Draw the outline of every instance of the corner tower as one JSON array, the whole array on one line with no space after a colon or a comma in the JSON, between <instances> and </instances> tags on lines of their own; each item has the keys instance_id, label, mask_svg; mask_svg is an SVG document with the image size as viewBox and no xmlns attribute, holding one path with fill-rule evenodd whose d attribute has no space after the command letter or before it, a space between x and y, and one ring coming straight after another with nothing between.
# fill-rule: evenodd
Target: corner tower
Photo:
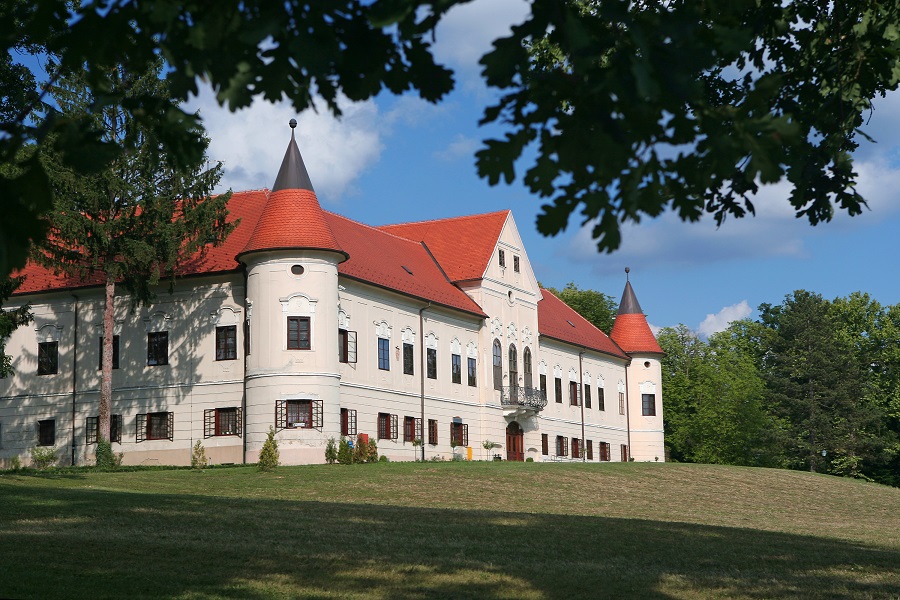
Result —
<instances>
[{"instance_id":1,"label":"corner tower","mask_svg":"<svg viewBox=\"0 0 900 600\"><path fill-rule=\"evenodd\" d=\"M663 418L663 398L661 380L661 359L664 354L651 330L628 278L630 269L626 268L626 282L619 308L610 336L613 340L631 359L626 371L627 408L629 433L629 454L635 461L665 461Z\"/></svg>"},{"instance_id":2,"label":"corner tower","mask_svg":"<svg viewBox=\"0 0 900 600\"><path fill-rule=\"evenodd\" d=\"M270 425L276 428L282 462L288 464L324 462L325 431L338 429L340 412L337 327L338 285L338 264L348 258L325 219L294 137L295 120L291 119L291 138L272 190L250 239L236 258L247 267L248 333L249 348L245 373L246 405L245 413L246 461L255 463Z\"/></svg>"}]
</instances>

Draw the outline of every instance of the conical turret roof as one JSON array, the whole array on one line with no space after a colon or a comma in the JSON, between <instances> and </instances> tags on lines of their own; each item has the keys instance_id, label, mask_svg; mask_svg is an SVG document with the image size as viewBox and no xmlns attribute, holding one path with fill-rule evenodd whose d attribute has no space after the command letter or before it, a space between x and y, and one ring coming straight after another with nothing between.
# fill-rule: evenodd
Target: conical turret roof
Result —
<instances>
[{"instance_id":1,"label":"conical turret roof","mask_svg":"<svg viewBox=\"0 0 900 600\"><path fill-rule=\"evenodd\" d=\"M641 353L664 354L655 338L642 311L630 282L626 280L626 285L622 295L619 309L610 336L622 350L629 354Z\"/></svg>"},{"instance_id":2,"label":"conical turret roof","mask_svg":"<svg viewBox=\"0 0 900 600\"><path fill-rule=\"evenodd\" d=\"M239 254L238 258L250 252L291 249L307 249L333 251L342 254L345 261L348 256L339 244L318 201L295 139L293 130L297 122L291 119L291 138L273 188L268 197L265 207L247 244Z\"/></svg>"}]
</instances>

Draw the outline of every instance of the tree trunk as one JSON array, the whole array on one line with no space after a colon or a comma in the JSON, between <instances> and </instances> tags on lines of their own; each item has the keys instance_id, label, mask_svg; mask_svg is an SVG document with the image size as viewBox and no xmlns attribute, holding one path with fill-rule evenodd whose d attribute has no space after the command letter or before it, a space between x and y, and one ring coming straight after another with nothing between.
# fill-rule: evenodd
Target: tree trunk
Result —
<instances>
[{"instance_id":1,"label":"tree trunk","mask_svg":"<svg viewBox=\"0 0 900 600\"><path fill-rule=\"evenodd\" d=\"M98 437L105 442L110 440L110 422L112 390L113 343L114 339L114 307L115 279L111 274L107 274L105 286L105 301L103 317L103 338L101 372L99 420L99 428Z\"/></svg>"}]
</instances>

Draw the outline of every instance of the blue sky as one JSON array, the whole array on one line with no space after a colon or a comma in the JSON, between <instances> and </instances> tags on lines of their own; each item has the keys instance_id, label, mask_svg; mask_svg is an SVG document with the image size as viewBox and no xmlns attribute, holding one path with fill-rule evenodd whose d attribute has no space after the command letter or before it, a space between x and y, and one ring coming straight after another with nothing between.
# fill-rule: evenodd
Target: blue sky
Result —
<instances>
[{"instance_id":1,"label":"blue sky","mask_svg":"<svg viewBox=\"0 0 900 600\"><path fill-rule=\"evenodd\" d=\"M519 183L491 187L475 173L474 154L482 140L497 133L476 126L483 109L495 95L481 83L477 61L495 39L527 15L527 4L521 0L479 0L453 10L436 31L436 56L456 72L457 90L435 106L411 96L384 96L362 104L344 104L344 116L338 122L323 109L297 116L288 103L270 104L260 100L237 114L217 107L208 91L189 102L192 109L199 109L211 139L209 158L225 162L223 189L245 190L271 187L290 136L289 118L298 117L297 140L321 204L327 209L371 225L424 220L511 209L539 281L546 286L562 287L569 281L619 298L625 283L624 267L631 266L631 280L649 322L656 327L684 324L704 334L723 329L732 318L754 317L759 303L778 304L795 289L808 289L830 298L864 290L884 304L900 303L900 281L893 263L900 233L900 94L879 101L865 130L878 144L863 143L856 157L861 191L872 209L853 219L839 213L832 222L814 228L792 216L785 185L766 186L756 198L757 218L730 220L717 230L712 219L686 225L670 214L625 228L622 248L613 254L598 254L586 232L579 229L580 220L573 219L565 233L550 239L537 234L534 223L542 202Z\"/></svg>"}]
</instances>

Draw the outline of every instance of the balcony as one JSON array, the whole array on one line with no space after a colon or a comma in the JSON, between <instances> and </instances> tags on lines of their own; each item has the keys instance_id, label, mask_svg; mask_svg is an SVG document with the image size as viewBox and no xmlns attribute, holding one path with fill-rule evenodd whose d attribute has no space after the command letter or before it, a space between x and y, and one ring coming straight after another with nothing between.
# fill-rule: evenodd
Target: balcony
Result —
<instances>
[{"instance_id":1,"label":"balcony","mask_svg":"<svg viewBox=\"0 0 900 600\"><path fill-rule=\"evenodd\" d=\"M547 404L546 394L539 389L529 387L511 386L506 386L501 388L501 404L504 410L505 416L522 415L534 414L544 409Z\"/></svg>"}]
</instances>

